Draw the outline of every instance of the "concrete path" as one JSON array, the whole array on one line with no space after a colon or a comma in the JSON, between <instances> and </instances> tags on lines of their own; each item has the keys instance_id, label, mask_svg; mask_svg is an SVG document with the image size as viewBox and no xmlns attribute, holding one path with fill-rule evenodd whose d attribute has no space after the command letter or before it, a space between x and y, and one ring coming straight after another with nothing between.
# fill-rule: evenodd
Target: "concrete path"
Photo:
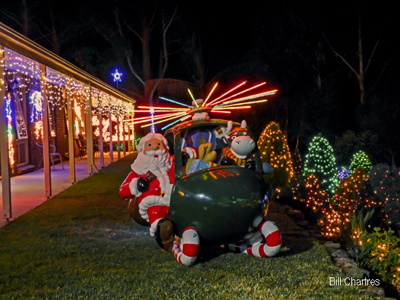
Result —
<instances>
[{"instance_id":1,"label":"concrete path","mask_svg":"<svg viewBox=\"0 0 400 300\"><path fill-rule=\"evenodd\" d=\"M43 169L38 169L40 170L17 176L11 178L11 201L12 217L8 220L3 218L3 208L2 197L0 201L0 227L4 226L47 200L44 191L44 173ZM55 164L55 171L51 165L51 176L52 196L54 196L73 185L70 183L69 164L68 160L64 164L64 168L63 170L61 164ZM87 162L86 158L75 158L76 180L77 182L90 176L88 172ZM104 165L106 166L110 164L110 158L109 153L104 153ZM99 158L95 158L95 165L100 171L100 165ZM115 150L113 157L114 157L114 162L118 160L118 155ZM2 187L0 183L0 197L2 194ZM123 152L121 152L121 159L123 156Z\"/></svg>"}]
</instances>

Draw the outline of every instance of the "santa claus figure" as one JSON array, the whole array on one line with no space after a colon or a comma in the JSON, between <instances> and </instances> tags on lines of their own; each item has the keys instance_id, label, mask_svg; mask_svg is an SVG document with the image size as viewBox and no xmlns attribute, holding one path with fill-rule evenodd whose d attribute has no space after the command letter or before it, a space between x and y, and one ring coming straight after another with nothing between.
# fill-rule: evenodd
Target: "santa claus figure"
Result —
<instances>
[{"instance_id":1,"label":"santa claus figure","mask_svg":"<svg viewBox=\"0 0 400 300\"><path fill-rule=\"evenodd\" d=\"M138 152L138 156L131 166L132 170L122 184L120 188L120 196L124 198L134 198L135 204L134 212L140 218L150 225L150 235L155 237L160 246L167 250L160 239L160 227L161 223L170 223L163 226L171 227L167 231L172 231L172 224L168 219L168 211L170 203L170 198L174 177L173 159L170 155L167 141L161 134L155 133L150 133L141 139L137 148Z\"/></svg>"}]
</instances>

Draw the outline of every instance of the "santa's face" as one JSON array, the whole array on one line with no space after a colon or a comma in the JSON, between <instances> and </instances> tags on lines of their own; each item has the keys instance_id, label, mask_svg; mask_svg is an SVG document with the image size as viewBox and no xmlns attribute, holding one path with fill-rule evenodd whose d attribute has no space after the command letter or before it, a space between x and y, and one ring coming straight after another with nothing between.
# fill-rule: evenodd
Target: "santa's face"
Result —
<instances>
[{"instance_id":1,"label":"santa's face","mask_svg":"<svg viewBox=\"0 0 400 300\"><path fill-rule=\"evenodd\" d=\"M145 155L152 156L155 158L156 158L160 155L162 155L166 152L166 148L164 144L160 139L156 138L152 138L147 141L146 142L143 149L143 152Z\"/></svg>"},{"instance_id":2,"label":"santa's face","mask_svg":"<svg viewBox=\"0 0 400 300\"><path fill-rule=\"evenodd\" d=\"M136 159L132 165L132 169L139 174L144 174L149 170L153 172L160 171L165 173L171 168L169 152L162 140L155 138L149 138L145 143L142 150L138 154Z\"/></svg>"}]
</instances>

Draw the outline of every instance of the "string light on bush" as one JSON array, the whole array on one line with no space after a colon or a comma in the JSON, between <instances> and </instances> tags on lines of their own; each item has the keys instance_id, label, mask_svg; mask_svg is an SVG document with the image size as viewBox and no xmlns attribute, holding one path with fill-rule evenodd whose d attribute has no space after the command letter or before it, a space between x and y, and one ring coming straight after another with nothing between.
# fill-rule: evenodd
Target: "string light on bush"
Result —
<instances>
[{"instance_id":1,"label":"string light on bush","mask_svg":"<svg viewBox=\"0 0 400 300\"><path fill-rule=\"evenodd\" d=\"M263 163L264 162L271 164L274 170L271 174L267 175L269 183L276 188L281 188L285 186L288 186L289 182L294 175L292 158L285 136L281 130L279 124L274 122L270 122L263 131L257 143Z\"/></svg>"},{"instance_id":2,"label":"string light on bush","mask_svg":"<svg viewBox=\"0 0 400 300\"><path fill-rule=\"evenodd\" d=\"M308 175L305 181L305 187L307 194L305 201L306 206L310 208L311 208L314 213L319 214L322 208L322 207L326 206L327 203L329 203L329 195L323 191L318 178L313 174L309 174L311 175Z\"/></svg>"},{"instance_id":3,"label":"string light on bush","mask_svg":"<svg viewBox=\"0 0 400 300\"><path fill-rule=\"evenodd\" d=\"M323 207L321 210L321 218L318 219L318 224L321 228L321 234L326 238L335 240L340 238L341 234L341 217L339 213L329 204L327 207Z\"/></svg>"},{"instance_id":4,"label":"string light on bush","mask_svg":"<svg viewBox=\"0 0 400 300\"><path fill-rule=\"evenodd\" d=\"M350 173L353 173L354 172L356 168L362 168L368 171L372 168L372 163L368 155L362 150L360 150L354 154L351 160L350 169L349 167Z\"/></svg>"},{"instance_id":5,"label":"string light on bush","mask_svg":"<svg viewBox=\"0 0 400 300\"><path fill-rule=\"evenodd\" d=\"M350 220L350 216L355 213L362 203L359 194L361 186L364 186L369 179L368 174L364 169L358 167L350 177L341 182L333 199L334 206L337 210L341 212L342 216L342 222L347 224Z\"/></svg>"}]
</instances>

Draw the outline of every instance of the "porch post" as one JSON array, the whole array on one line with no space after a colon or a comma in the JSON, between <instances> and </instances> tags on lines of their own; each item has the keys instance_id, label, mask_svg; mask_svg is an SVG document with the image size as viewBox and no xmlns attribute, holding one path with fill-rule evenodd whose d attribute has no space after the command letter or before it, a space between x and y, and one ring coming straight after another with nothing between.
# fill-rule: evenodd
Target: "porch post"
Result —
<instances>
[{"instance_id":1,"label":"porch post","mask_svg":"<svg viewBox=\"0 0 400 300\"><path fill-rule=\"evenodd\" d=\"M124 130L126 125L127 129L128 135L128 147L127 147L129 155L131 152L131 135L130 122L125 122L124 125ZM128 112L127 119L131 118L130 117L130 112Z\"/></svg>"},{"instance_id":2,"label":"porch post","mask_svg":"<svg viewBox=\"0 0 400 300\"><path fill-rule=\"evenodd\" d=\"M73 118L73 113L72 108L74 104L74 98L70 95L71 84L70 80L68 80L67 85L67 91L66 95L67 99L66 98L67 106L68 130L68 146L70 173L70 183L74 184L76 181L75 159L74 139Z\"/></svg>"},{"instance_id":3,"label":"porch post","mask_svg":"<svg viewBox=\"0 0 400 300\"><path fill-rule=\"evenodd\" d=\"M42 114L43 121L42 119L43 125L43 161L44 173L45 193L45 197L49 199L52 195L51 182L50 155L50 145L49 147L50 142L49 140L50 136L49 115L49 105L47 96L46 81L46 66L40 63L40 75L41 73L40 82L40 86L42 97L42 110L43 116Z\"/></svg>"},{"instance_id":4,"label":"porch post","mask_svg":"<svg viewBox=\"0 0 400 300\"><path fill-rule=\"evenodd\" d=\"M119 161L121 157L120 150L120 141L121 143L120 138L120 119L119 115L116 116L117 120L117 147L118 159Z\"/></svg>"},{"instance_id":5,"label":"porch post","mask_svg":"<svg viewBox=\"0 0 400 300\"><path fill-rule=\"evenodd\" d=\"M109 144L110 150L110 163L113 163L113 138L112 121L112 114L110 110L109 115L109 128L110 140Z\"/></svg>"},{"instance_id":6,"label":"porch post","mask_svg":"<svg viewBox=\"0 0 400 300\"><path fill-rule=\"evenodd\" d=\"M123 154L125 158L126 154L127 146L125 136L126 136L125 131L126 122L124 122L125 118L126 115L124 115L121 121L122 126L122 130L123 144Z\"/></svg>"},{"instance_id":7,"label":"porch post","mask_svg":"<svg viewBox=\"0 0 400 300\"><path fill-rule=\"evenodd\" d=\"M131 123L131 127L133 139L132 146L132 151L135 151L136 150L135 139L134 121L134 116L135 114L133 109L131 116L132 120Z\"/></svg>"},{"instance_id":8,"label":"porch post","mask_svg":"<svg viewBox=\"0 0 400 300\"><path fill-rule=\"evenodd\" d=\"M92 109L91 88L91 83L89 82L87 89L88 89L88 93L86 101L86 114L85 112L86 120L86 127L87 149L87 159L88 173L91 174L93 173L93 168L97 173L98 171L94 163L93 142L93 137L92 116Z\"/></svg>"},{"instance_id":9,"label":"porch post","mask_svg":"<svg viewBox=\"0 0 400 300\"><path fill-rule=\"evenodd\" d=\"M98 113L99 125L99 141L100 163L100 167L103 168L104 166L104 153L103 136L103 123L102 117L103 119L102 111L99 115Z\"/></svg>"},{"instance_id":10,"label":"porch post","mask_svg":"<svg viewBox=\"0 0 400 300\"><path fill-rule=\"evenodd\" d=\"M8 219L12 218L11 197L10 169L8 154L8 143L7 138L1 138L0 141L1 161L2 189L3 218ZM5 82L5 60L4 49L2 45L0 45L0 111L1 109L0 118L0 132L5 133L7 130L6 104L5 97L6 97Z\"/></svg>"}]
</instances>

